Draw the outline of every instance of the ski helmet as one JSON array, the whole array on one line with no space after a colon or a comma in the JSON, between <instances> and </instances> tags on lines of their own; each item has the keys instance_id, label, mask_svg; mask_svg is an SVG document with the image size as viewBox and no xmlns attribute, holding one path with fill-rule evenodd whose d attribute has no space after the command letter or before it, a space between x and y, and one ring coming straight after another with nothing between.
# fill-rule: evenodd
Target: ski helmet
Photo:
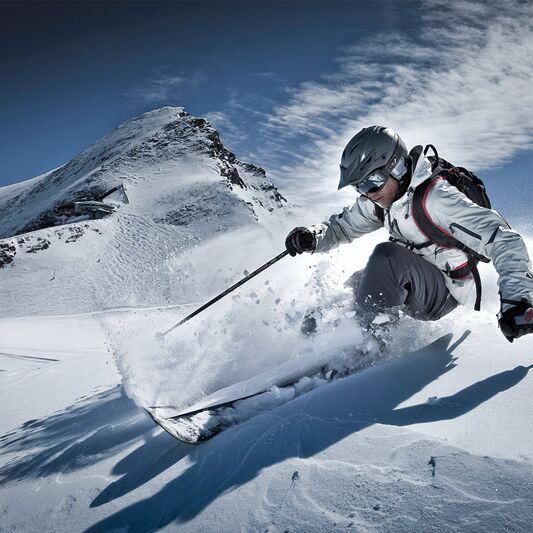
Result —
<instances>
[{"instance_id":1,"label":"ski helmet","mask_svg":"<svg viewBox=\"0 0 533 533\"><path fill-rule=\"evenodd\" d=\"M359 189L365 180L369 179L368 186L366 192L378 185L383 185L390 175L400 180L404 172L406 160L408 153L405 143L393 129L376 125L364 128L351 139L346 146L341 157L339 190L348 185L352 185Z\"/></svg>"}]
</instances>

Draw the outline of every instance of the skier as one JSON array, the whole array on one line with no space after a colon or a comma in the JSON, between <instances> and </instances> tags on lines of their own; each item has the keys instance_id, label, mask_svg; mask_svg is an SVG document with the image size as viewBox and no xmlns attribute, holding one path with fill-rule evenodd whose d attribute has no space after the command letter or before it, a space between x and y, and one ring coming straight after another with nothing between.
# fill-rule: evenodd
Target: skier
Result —
<instances>
[{"instance_id":1,"label":"skier","mask_svg":"<svg viewBox=\"0 0 533 533\"><path fill-rule=\"evenodd\" d=\"M325 252L382 227L389 231L390 240L376 246L364 271L357 273L349 280L354 290L357 315L363 326L371 331L383 322L382 315L389 316L389 326L401 312L419 320L438 320L466 301L475 284L477 292L476 307L479 311L481 285L476 267L477 261L492 261L499 275L498 281L501 304L498 323L503 335L511 342L522 335L533 332L533 273L524 241L490 205L481 180L464 168L455 167L439 157L433 145L415 147L409 152L400 136L391 128L372 126L363 129L350 140L342 154L338 189L351 185L360 195L354 204L321 224L293 229L286 238L286 247L291 256L305 252ZM316 319L308 315L301 329L308 334L316 328ZM430 147L435 153L434 157L425 157Z\"/></svg>"}]
</instances>

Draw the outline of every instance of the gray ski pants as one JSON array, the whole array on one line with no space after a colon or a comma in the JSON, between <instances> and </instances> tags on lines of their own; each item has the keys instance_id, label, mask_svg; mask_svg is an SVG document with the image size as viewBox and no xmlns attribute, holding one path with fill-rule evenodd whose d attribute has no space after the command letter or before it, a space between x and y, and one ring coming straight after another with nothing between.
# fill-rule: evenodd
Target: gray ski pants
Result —
<instances>
[{"instance_id":1,"label":"gray ski pants","mask_svg":"<svg viewBox=\"0 0 533 533\"><path fill-rule=\"evenodd\" d=\"M407 248L391 242L385 242L376 246L364 270L356 273L348 281L354 288L357 308L363 310L368 316L369 320L379 312L394 309L401 309L408 315L414 318L427 321L440 319L454 309L459 304L448 291L443 274L433 265Z\"/></svg>"}]
</instances>

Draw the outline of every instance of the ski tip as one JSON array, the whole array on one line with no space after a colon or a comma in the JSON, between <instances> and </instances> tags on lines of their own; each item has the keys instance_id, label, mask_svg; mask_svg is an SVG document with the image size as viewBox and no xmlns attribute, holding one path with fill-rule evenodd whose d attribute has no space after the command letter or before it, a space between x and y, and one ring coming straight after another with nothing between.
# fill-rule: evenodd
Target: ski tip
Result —
<instances>
[{"instance_id":1,"label":"ski tip","mask_svg":"<svg viewBox=\"0 0 533 533\"><path fill-rule=\"evenodd\" d=\"M225 426L220 425L210 429L206 429L196 422L191 417L185 416L167 417L156 414L155 409L145 408L145 410L156 424L174 438L186 444L200 444L210 439L225 429Z\"/></svg>"},{"instance_id":2,"label":"ski tip","mask_svg":"<svg viewBox=\"0 0 533 533\"><path fill-rule=\"evenodd\" d=\"M171 436L186 444L198 444L206 439L197 426L188 419L175 419L162 417L156 414L155 411L150 408L145 408L145 410L150 416L157 426L161 428Z\"/></svg>"},{"instance_id":3,"label":"ski tip","mask_svg":"<svg viewBox=\"0 0 533 533\"><path fill-rule=\"evenodd\" d=\"M165 335L161 332L156 332L155 337L156 340L161 341L163 340L164 336Z\"/></svg>"}]
</instances>

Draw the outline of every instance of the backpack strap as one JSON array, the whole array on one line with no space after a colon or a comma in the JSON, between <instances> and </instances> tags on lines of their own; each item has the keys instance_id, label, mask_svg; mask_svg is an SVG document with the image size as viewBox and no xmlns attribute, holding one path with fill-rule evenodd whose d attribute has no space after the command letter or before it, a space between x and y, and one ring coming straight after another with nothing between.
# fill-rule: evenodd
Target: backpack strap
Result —
<instances>
[{"instance_id":1,"label":"backpack strap","mask_svg":"<svg viewBox=\"0 0 533 533\"><path fill-rule=\"evenodd\" d=\"M427 198L431 190L436 184L440 177L432 175L419 185L415 189L412 202L413 216L417 227L428 240L445 248L454 248L458 242L455 238L444 229L436 225L431 218L426 208L426 204Z\"/></svg>"},{"instance_id":2,"label":"backpack strap","mask_svg":"<svg viewBox=\"0 0 533 533\"><path fill-rule=\"evenodd\" d=\"M474 308L478 312L480 308L482 289L480 276L477 267L478 261L488 262L488 259L482 256L458 240L444 229L434 223L429 214L426 208L426 202L430 191L440 179L445 179L438 176L432 176L419 185L415 190L413 198L413 218L418 228L425 237L432 243L444 248L456 248L466 253L467 257L467 263L453 270L442 271L452 279L460 279L472 273L476 288L476 300Z\"/></svg>"},{"instance_id":3,"label":"backpack strap","mask_svg":"<svg viewBox=\"0 0 533 533\"><path fill-rule=\"evenodd\" d=\"M438 153L436 149L433 144L427 144L423 152L425 156L429 150L430 149L433 151L434 155L434 159L438 164L439 158Z\"/></svg>"},{"instance_id":4,"label":"backpack strap","mask_svg":"<svg viewBox=\"0 0 533 533\"><path fill-rule=\"evenodd\" d=\"M474 306L474 311L480 311L481 307L482 285L481 280L477 266L477 262L475 258L474 259L472 255L468 255L468 260L471 267L471 271L474 279L476 290L476 298Z\"/></svg>"},{"instance_id":5,"label":"backpack strap","mask_svg":"<svg viewBox=\"0 0 533 533\"><path fill-rule=\"evenodd\" d=\"M420 250L435 244L430 241L427 241L421 244L416 244L410 241L395 238L391 236L390 235L389 240L389 241L400 244L412 251L413 249Z\"/></svg>"},{"instance_id":6,"label":"backpack strap","mask_svg":"<svg viewBox=\"0 0 533 533\"><path fill-rule=\"evenodd\" d=\"M478 267L477 268L478 260L471 254L467 254L467 263L453 270L444 272L452 279L460 279L465 277L471 273L473 277L476 289L476 298L473 310L480 311L482 292L482 285Z\"/></svg>"}]
</instances>

